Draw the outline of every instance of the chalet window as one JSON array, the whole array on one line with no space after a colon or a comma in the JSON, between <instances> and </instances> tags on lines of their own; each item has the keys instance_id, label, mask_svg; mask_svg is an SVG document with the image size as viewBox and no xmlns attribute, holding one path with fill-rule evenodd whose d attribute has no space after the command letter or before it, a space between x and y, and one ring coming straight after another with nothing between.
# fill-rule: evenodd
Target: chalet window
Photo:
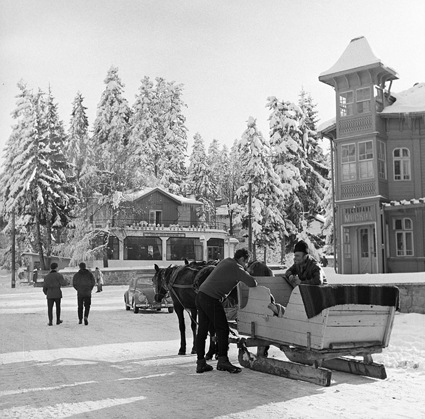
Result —
<instances>
[{"instance_id":1,"label":"chalet window","mask_svg":"<svg viewBox=\"0 0 425 419\"><path fill-rule=\"evenodd\" d=\"M157 225L161 225L162 223L162 211L154 210L150 210L149 213L149 224Z\"/></svg>"},{"instance_id":2,"label":"chalet window","mask_svg":"<svg viewBox=\"0 0 425 419\"><path fill-rule=\"evenodd\" d=\"M396 243L396 256L413 256L413 224L411 218L400 218L398 219L394 219L394 224Z\"/></svg>"},{"instance_id":3,"label":"chalet window","mask_svg":"<svg viewBox=\"0 0 425 419\"><path fill-rule=\"evenodd\" d=\"M356 91L357 113L358 114L360 114L370 112L370 102L371 96L370 89L371 88L367 87L365 88L357 89Z\"/></svg>"},{"instance_id":4,"label":"chalet window","mask_svg":"<svg viewBox=\"0 0 425 419\"><path fill-rule=\"evenodd\" d=\"M156 237L135 237L129 236L124 239L124 260L162 260L162 242L160 238Z\"/></svg>"},{"instance_id":5,"label":"chalet window","mask_svg":"<svg viewBox=\"0 0 425 419\"><path fill-rule=\"evenodd\" d=\"M342 157L341 155L342 167L342 181L347 181L356 180L357 176L356 159L356 145L354 144L341 145L341 149Z\"/></svg>"},{"instance_id":6,"label":"chalet window","mask_svg":"<svg viewBox=\"0 0 425 419\"><path fill-rule=\"evenodd\" d=\"M372 141L367 141L365 142L359 142L358 147L359 145L359 179L366 179L374 177L373 160L374 156L373 151L373 145Z\"/></svg>"},{"instance_id":7,"label":"chalet window","mask_svg":"<svg viewBox=\"0 0 425 419\"><path fill-rule=\"evenodd\" d=\"M387 179L386 164L386 146L384 142L380 141L377 142L378 146L378 174L380 179Z\"/></svg>"},{"instance_id":8,"label":"chalet window","mask_svg":"<svg viewBox=\"0 0 425 419\"><path fill-rule=\"evenodd\" d=\"M353 95L353 91L349 91L341 93L340 93L339 97L339 101L340 115L342 117L353 115L354 103Z\"/></svg>"},{"instance_id":9,"label":"chalet window","mask_svg":"<svg viewBox=\"0 0 425 419\"><path fill-rule=\"evenodd\" d=\"M203 254L203 247L199 239L200 238L178 238L170 237L167 241L166 252L167 250L166 260L182 260L186 259L191 260L196 260L200 261L204 259Z\"/></svg>"},{"instance_id":10,"label":"chalet window","mask_svg":"<svg viewBox=\"0 0 425 419\"><path fill-rule=\"evenodd\" d=\"M393 150L394 175L394 180L398 181L409 180L411 179L410 154L409 149L405 148L397 148Z\"/></svg>"}]
</instances>

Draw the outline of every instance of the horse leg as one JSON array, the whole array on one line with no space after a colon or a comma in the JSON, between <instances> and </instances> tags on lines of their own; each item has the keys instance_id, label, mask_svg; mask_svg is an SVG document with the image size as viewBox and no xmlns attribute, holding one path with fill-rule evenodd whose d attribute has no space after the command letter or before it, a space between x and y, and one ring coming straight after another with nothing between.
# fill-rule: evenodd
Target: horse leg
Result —
<instances>
[{"instance_id":1,"label":"horse leg","mask_svg":"<svg viewBox=\"0 0 425 419\"><path fill-rule=\"evenodd\" d=\"M209 349L205 357L206 360L210 360L217 356L217 345L215 339L216 341L216 332L214 326L212 322L210 322L209 325L208 329L210 337Z\"/></svg>"},{"instance_id":2,"label":"horse leg","mask_svg":"<svg viewBox=\"0 0 425 419\"><path fill-rule=\"evenodd\" d=\"M176 314L178 318L180 335L180 348L178 352L178 355L186 355L186 345L185 326L184 315L184 311L183 307L174 305L174 307Z\"/></svg>"},{"instance_id":3,"label":"horse leg","mask_svg":"<svg viewBox=\"0 0 425 419\"><path fill-rule=\"evenodd\" d=\"M191 321L191 326L193 337L193 344L191 352L191 354L196 354L196 344L197 324L197 310L196 308L194 309L190 309Z\"/></svg>"}]
</instances>

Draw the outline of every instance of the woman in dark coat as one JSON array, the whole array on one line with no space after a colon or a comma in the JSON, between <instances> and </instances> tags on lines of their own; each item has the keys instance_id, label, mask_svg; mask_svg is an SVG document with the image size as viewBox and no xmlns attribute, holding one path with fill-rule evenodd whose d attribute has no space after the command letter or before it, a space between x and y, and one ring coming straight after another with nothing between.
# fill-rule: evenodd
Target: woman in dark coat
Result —
<instances>
[{"instance_id":1,"label":"woman in dark coat","mask_svg":"<svg viewBox=\"0 0 425 419\"><path fill-rule=\"evenodd\" d=\"M62 295L61 286L67 285L66 281L63 276L57 272L58 268L58 263L51 263L51 272L45 276L44 280L43 291L46 296L47 300L48 310L48 317L49 321L48 326L53 326L53 305L56 304L56 324L58 325L64 322L60 319L61 309L61 301Z\"/></svg>"}]
</instances>

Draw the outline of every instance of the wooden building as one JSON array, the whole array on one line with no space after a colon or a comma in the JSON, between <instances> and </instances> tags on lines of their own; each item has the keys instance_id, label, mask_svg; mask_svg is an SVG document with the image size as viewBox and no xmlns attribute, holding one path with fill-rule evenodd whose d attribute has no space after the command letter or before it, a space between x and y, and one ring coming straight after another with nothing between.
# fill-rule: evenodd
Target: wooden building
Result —
<instances>
[{"instance_id":1,"label":"wooden building","mask_svg":"<svg viewBox=\"0 0 425 419\"><path fill-rule=\"evenodd\" d=\"M337 62L319 76L319 80L335 89L336 118L319 127L321 134L331 140L334 174L334 220L336 240L336 255L339 273L347 274L354 273L412 272L425 271L425 83L417 83L411 88L400 93L392 93L392 82L398 79L397 72L377 58L364 36L352 40Z\"/></svg>"},{"instance_id":2,"label":"wooden building","mask_svg":"<svg viewBox=\"0 0 425 419\"><path fill-rule=\"evenodd\" d=\"M172 264L183 264L185 258L192 260L201 260L222 259L233 255L238 241L229 235L226 226L222 224L210 224L199 220L198 211L203 204L197 200L172 194L160 188L147 188L139 192L120 196L115 209L109 205L99 205L96 201L89 207L89 218L94 228L99 231L98 240L94 242L94 247L104 244L102 240L107 240L107 249L102 258L94 261L94 266L123 267L140 267L147 266L152 267L153 263L158 263L162 266Z\"/></svg>"}]
</instances>

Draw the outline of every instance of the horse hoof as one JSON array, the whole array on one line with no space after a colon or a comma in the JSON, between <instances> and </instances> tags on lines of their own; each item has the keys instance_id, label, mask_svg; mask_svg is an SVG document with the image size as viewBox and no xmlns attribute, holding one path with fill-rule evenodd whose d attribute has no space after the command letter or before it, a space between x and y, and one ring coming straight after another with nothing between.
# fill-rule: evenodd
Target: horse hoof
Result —
<instances>
[{"instance_id":1,"label":"horse hoof","mask_svg":"<svg viewBox=\"0 0 425 419\"><path fill-rule=\"evenodd\" d=\"M197 353L196 350L192 349L191 354L196 354Z\"/></svg>"},{"instance_id":2,"label":"horse hoof","mask_svg":"<svg viewBox=\"0 0 425 419\"><path fill-rule=\"evenodd\" d=\"M186 352L185 351L181 351L181 349L178 353L178 355L186 355Z\"/></svg>"}]
</instances>

